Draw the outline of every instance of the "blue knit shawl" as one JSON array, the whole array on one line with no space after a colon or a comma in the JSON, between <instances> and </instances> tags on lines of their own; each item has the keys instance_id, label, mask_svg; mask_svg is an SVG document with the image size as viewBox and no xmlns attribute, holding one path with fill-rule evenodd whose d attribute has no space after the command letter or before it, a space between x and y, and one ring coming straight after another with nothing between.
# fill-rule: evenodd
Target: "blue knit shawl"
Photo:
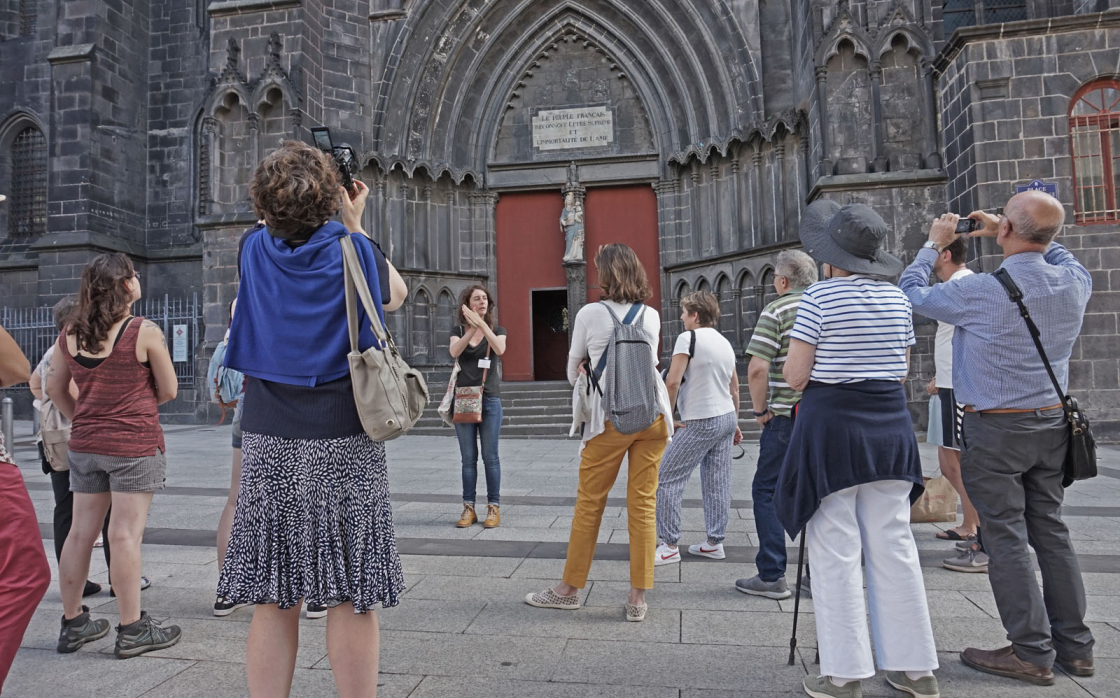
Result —
<instances>
[{"instance_id":1,"label":"blue knit shawl","mask_svg":"<svg viewBox=\"0 0 1120 698\"><path fill-rule=\"evenodd\" d=\"M294 385L311 386L341 378L348 373L349 338L345 304L341 241L343 235L350 235L364 269L371 295L383 322L382 302L374 253L368 239L360 233L349 233L341 223L329 222L314 232L308 242L294 249L263 227L248 234L242 247L240 267L241 276L236 309L230 333L224 365L259 379ZM360 333L359 346L362 351L376 344L366 312L359 302Z\"/></svg>"}]
</instances>

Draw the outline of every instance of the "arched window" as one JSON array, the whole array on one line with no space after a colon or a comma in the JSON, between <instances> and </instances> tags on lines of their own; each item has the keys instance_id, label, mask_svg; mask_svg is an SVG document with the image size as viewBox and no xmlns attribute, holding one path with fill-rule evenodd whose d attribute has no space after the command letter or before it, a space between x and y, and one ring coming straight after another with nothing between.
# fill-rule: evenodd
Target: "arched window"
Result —
<instances>
[{"instance_id":1,"label":"arched window","mask_svg":"<svg viewBox=\"0 0 1120 698\"><path fill-rule=\"evenodd\" d=\"M28 126L19 132L11 142L10 151L10 201L8 231L10 236L31 236L46 233L47 206L47 152L45 139L41 131L33 126Z\"/></svg>"},{"instance_id":2,"label":"arched window","mask_svg":"<svg viewBox=\"0 0 1120 698\"><path fill-rule=\"evenodd\" d=\"M1076 92L1070 106L1069 119L1076 222L1081 223L1113 221L1118 220L1118 189L1120 185L1120 82L1111 79L1094 82L1084 86Z\"/></svg>"}]
</instances>

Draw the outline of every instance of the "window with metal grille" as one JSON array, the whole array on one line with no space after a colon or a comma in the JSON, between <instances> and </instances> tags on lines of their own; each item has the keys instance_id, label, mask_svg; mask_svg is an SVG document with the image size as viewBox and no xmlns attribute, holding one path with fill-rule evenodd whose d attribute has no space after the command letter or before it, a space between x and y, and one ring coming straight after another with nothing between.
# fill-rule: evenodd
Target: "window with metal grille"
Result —
<instances>
[{"instance_id":1,"label":"window with metal grille","mask_svg":"<svg viewBox=\"0 0 1120 698\"><path fill-rule=\"evenodd\" d=\"M1028 14L1025 0L944 0L942 8L943 32L946 38L950 37L955 29L961 27L988 24L997 24L1028 19Z\"/></svg>"},{"instance_id":2,"label":"window with metal grille","mask_svg":"<svg viewBox=\"0 0 1120 698\"><path fill-rule=\"evenodd\" d=\"M37 0L20 0L19 5L20 36L30 36L34 35L37 25Z\"/></svg>"},{"instance_id":3,"label":"window with metal grille","mask_svg":"<svg viewBox=\"0 0 1120 698\"><path fill-rule=\"evenodd\" d=\"M11 145L11 161L10 183L11 204L9 210L9 234L23 236L40 234L46 232L47 206L47 152L45 139L41 131L34 127L27 127L17 134Z\"/></svg>"},{"instance_id":4,"label":"window with metal grille","mask_svg":"<svg viewBox=\"0 0 1120 698\"><path fill-rule=\"evenodd\" d=\"M1111 79L1091 83L1079 89L1071 103L1069 118L1076 221L1080 223L1114 221L1118 220L1118 204L1120 184L1120 97L1120 82Z\"/></svg>"}]
</instances>

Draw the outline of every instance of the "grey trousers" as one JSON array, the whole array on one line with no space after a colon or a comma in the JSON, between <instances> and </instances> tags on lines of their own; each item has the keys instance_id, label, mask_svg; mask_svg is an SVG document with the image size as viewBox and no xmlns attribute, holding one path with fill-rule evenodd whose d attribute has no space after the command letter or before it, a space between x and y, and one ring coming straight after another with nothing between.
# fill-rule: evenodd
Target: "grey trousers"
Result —
<instances>
[{"instance_id":1,"label":"grey trousers","mask_svg":"<svg viewBox=\"0 0 1120 698\"><path fill-rule=\"evenodd\" d=\"M675 432L672 441L666 449L659 468L656 504L656 521L658 538L672 545L676 545L680 536L681 507L685 488L692 473L699 466L700 470L703 508L708 542L714 544L723 542L726 536L731 500L732 443L737 425L736 413L732 412L717 417L687 421L687 426Z\"/></svg>"},{"instance_id":2,"label":"grey trousers","mask_svg":"<svg viewBox=\"0 0 1120 698\"><path fill-rule=\"evenodd\" d=\"M1000 616L1016 655L1022 660L1049 668L1058 654L1067 659L1090 659L1095 639L1084 621L1086 610L1085 592L1078 561L1060 511L1063 498L1062 467L1069 436L1061 409L1041 412L1004 414L965 413L963 421L961 468L965 488L981 519L985 550L989 556L989 577ZM1034 548L1042 575L1042 591L1037 584L1028 546Z\"/></svg>"}]
</instances>

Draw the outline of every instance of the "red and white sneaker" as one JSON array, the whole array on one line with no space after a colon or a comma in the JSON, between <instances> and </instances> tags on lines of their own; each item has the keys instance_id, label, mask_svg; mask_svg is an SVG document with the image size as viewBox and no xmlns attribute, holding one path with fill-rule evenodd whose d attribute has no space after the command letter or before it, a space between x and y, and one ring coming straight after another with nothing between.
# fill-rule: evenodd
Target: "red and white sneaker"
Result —
<instances>
[{"instance_id":1,"label":"red and white sneaker","mask_svg":"<svg viewBox=\"0 0 1120 698\"><path fill-rule=\"evenodd\" d=\"M660 540L655 553L655 558L654 562L655 566L679 563L681 559L680 551L678 547L672 547Z\"/></svg>"},{"instance_id":2,"label":"red and white sneaker","mask_svg":"<svg viewBox=\"0 0 1120 698\"><path fill-rule=\"evenodd\" d=\"M713 545L707 542L689 546L688 550L691 555L706 557L719 560L725 559L724 545L720 543Z\"/></svg>"}]
</instances>

